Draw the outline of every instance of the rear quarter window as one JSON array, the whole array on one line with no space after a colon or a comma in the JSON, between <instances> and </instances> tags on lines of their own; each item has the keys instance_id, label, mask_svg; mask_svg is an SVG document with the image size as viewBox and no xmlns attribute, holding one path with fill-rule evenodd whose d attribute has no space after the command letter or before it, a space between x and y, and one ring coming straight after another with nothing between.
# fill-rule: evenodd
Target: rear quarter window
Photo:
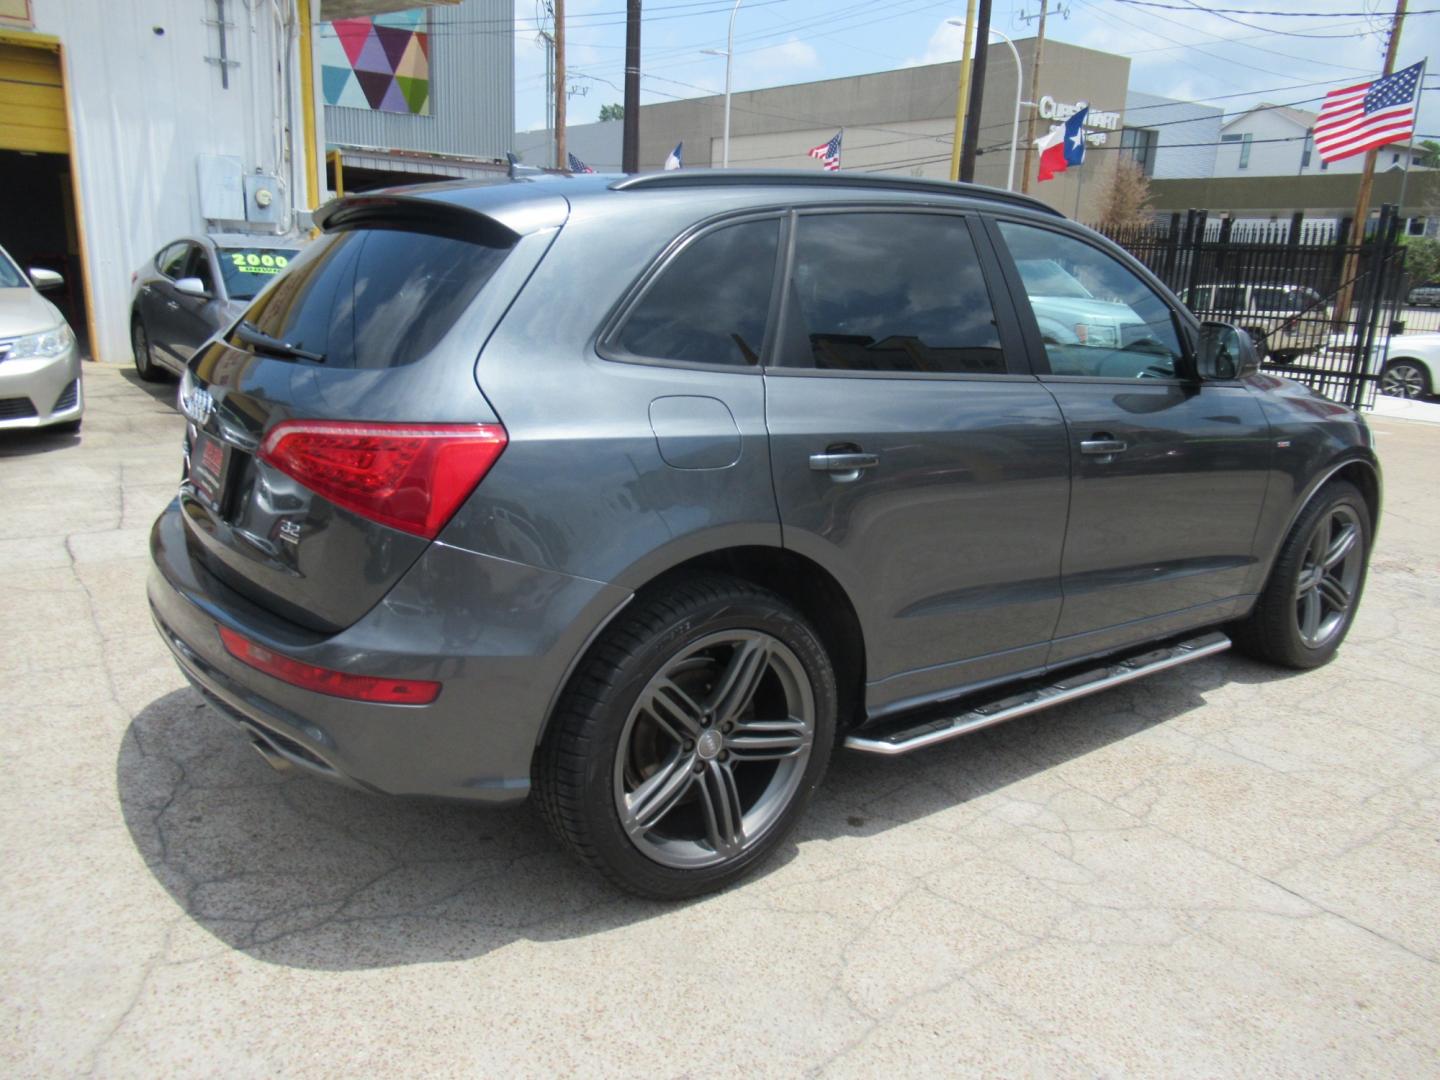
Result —
<instances>
[{"instance_id":1,"label":"rear quarter window","mask_svg":"<svg viewBox=\"0 0 1440 1080\"><path fill-rule=\"evenodd\" d=\"M449 330L497 270L510 250L461 239L395 229L367 228L335 232L315 241L249 308L243 318L261 332L304 351L323 355L326 367L381 369L409 364L426 356ZM232 334L230 344L245 351L253 348Z\"/></svg>"},{"instance_id":2,"label":"rear quarter window","mask_svg":"<svg viewBox=\"0 0 1440 1080\"><path fill-rule=\"evenodd\" d=\"M611 342L622 355L659 361L744 366L757 364L765 336L778 244L779 220L773 218L726 225L698 237L668 262L638 301Z\"/></svg>"}]
</instances>

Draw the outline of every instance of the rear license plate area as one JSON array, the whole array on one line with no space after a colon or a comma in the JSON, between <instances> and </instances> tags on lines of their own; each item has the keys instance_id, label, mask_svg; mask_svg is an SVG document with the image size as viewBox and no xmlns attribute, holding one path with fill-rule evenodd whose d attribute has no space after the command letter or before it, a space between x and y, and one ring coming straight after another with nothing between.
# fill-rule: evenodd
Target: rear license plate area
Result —
<instances>
[{"instance_id":1,"label":"rear license plate area","mask_svg":"<svg viewBox=\"0 0 1440 1080\"><path fill-rule=\"evenodd\" d=\"M189 478L196 497L213 512L221 515L232 463L232 452L229 446L203 433L198 433L189 456L190 467Z\"/></svg>"}]
</instances>

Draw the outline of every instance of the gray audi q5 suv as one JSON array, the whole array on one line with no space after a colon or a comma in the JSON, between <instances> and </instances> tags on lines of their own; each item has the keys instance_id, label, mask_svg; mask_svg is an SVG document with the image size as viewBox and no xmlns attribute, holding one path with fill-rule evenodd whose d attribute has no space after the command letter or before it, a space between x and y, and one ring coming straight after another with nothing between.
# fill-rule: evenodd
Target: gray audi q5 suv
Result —
<instances>
[{"instance_id":1,"label":"gray audi q5 suv","mask_svg":"<svg viewBox=\"0 0 1440 1080\"><path fill-rule=\"evenodd\" d=\"M782 843L820 781L833 747L897 754L1237 645L1283 666L1310 668L1332 657L1356 613L1379 509L1380 478L1368 428L1353 411L1258 370L1251 342L1231 326L1198 323L1137 261L1030 198L969 186L875 177L688 171L628 178L582 177L405 189L338 200L318 215L324 234L188 365L179 394L188 421L179 493L154 526L149 596L158 629L188 677L272 762L379 792L510 804L535 791L546 819L569 850L625 888L658 898L694 895L736 880ZM1082 286L1088 300L1066 306L1063 341L1038 329L1061 309L1020 267L1043 264Z\"/></svg>"}]
</instances>

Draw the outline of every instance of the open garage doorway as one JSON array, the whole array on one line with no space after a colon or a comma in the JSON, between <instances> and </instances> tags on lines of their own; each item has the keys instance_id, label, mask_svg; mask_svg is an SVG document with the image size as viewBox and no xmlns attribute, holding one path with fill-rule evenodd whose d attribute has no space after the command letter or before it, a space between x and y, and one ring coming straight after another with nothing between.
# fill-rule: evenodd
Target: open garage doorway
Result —
<instances>
[{"instance_id":1,"label":"open garage doorway","mask_svg":"<svg viewBox=\"0 0 1440 1080\"><path fill-rule=\"evenodd\" d=\"M89 356L87 311L79 224L70 158L71 148L66 111L64 82L58 49L35 35L7 34L0 38L0 242L24 271L38 267L56 271L64 277L64 287L46 295L60 309L81 343L83 355ZM37 45L14 43L33 36Z\"/></svg>"}]
</instances>

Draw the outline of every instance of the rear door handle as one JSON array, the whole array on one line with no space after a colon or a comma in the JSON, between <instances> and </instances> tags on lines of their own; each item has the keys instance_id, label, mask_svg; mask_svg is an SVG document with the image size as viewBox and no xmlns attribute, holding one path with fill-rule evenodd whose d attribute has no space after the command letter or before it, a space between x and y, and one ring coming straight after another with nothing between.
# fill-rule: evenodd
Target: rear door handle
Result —
<instances>
[{"instance_id":1,"label":"rear door handle","mask_svg":"<svg viewBox=\"0 0 1440 1080\"><path fill-rule=\"evenodd\" d=\"M834 479L841 480L857 479L861 470L876 467L879 463L878 454L859 451L833 451L829 452L810 454L809 465L811 470L832 473Z\"/></svg>"},{"instance_id":2,"label":"rear door handle","mask_svg":"<svg viewBox=\"0 0 1440 1080\"><path fill-rule=\"evenodd\" d=\"M1122 440L1110 438L1097 438L1081 440L1080 447L1081 452L1085 454L1107 456L1122 452L1128 448L1128 444Z\"/></svg>"}]
</instances>

